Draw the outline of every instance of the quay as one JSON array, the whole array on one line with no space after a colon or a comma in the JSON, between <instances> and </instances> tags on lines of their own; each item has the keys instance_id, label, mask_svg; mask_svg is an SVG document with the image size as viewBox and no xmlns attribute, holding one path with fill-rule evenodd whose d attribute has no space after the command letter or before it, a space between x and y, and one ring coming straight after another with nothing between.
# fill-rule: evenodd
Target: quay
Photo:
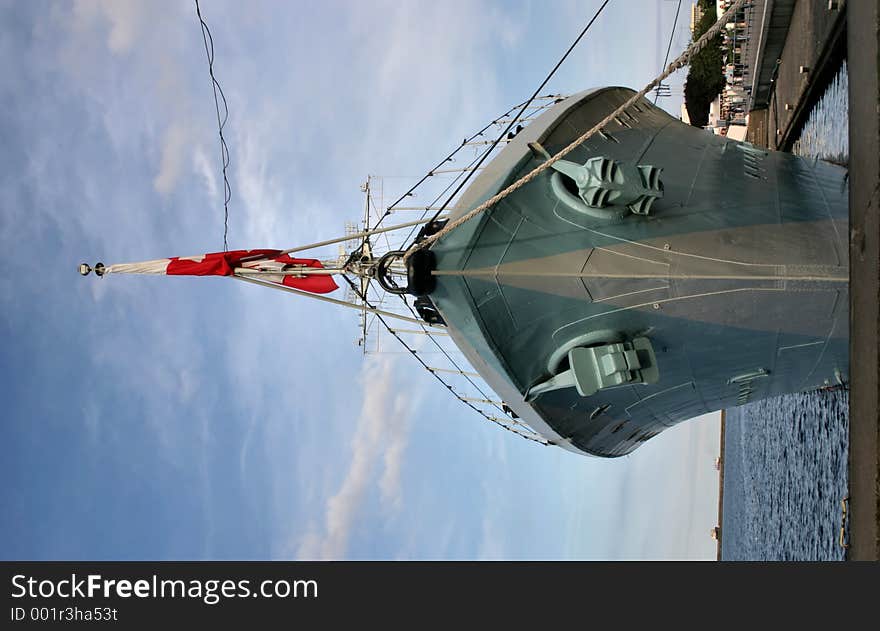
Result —
<instances>
[{"instance_id":1,"label":"quay","mask_svg":"<svg viewBox=\"0 0 880 631\"><path fill-rule=\"evenodd\" d=\"M848 61L849 83L850 335L849 483L847 560L880 560L880 381L880 219L880 10L880 0L754 0L746 10L746 40L741 50L743 82L749 89L747 141L760 147L790 151L812 109L844 60ZM719 523L722 527L723 458L719 494ZM721 540L718 536L718 557L721 561ZM722 459L724 447L724 426L722 422Z\"/></svg>"},{"instance_id":2,"label":"quay","mask_svg":"<svg viewBox=\"0 0 880 631\"><path fill-rule=\"evenodd\" d=\"M846 56L846 0L761 0L752 7L752 23L756 30L750 41L757 37L759 43L750 67L752 83L750 106L748 140L756 145L776 150L790 151L810 111L814 107Z\"/></svg>"},{"instance_id":3,"label":"quay","mask_svg":"<svg viewBox=\"0 0 880 631\"><path fill-rule=\"evenodd\" d=\"M721 465L718 467L719 475L718 512L718 526L716 527L717 561L722 561L723 511L725 452L726 411L722 410L720 424L720 443L718 461Z\"/></svg>"},{"instance_id":4,"label":"quay","mask_svg":"<svg viewBox=\"0 0 880 631\"><path fill-rule=\"evenodd\" d=\"M880 208L880 47L880 0L858 0L846 3L847 57L849 76L849 129L850 149L849 172L850 242L850 382L849 495L849 547L846 557L851 560L880 560L880 448L878 416L880 385L878 378L878 350L880 346L880 223L877 216Z\"/></svg>"}]
</instances>

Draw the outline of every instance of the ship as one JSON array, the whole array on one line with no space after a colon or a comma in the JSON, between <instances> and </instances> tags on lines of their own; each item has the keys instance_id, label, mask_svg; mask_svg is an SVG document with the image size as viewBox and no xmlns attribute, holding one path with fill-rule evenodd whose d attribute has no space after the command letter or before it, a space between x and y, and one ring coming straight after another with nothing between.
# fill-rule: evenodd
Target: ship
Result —
<instances>
[{"instance_id":1,"label":"ship","mask_svg":"<svg viewBox=\"0 0 880 631\"><path fill-rule=\"evenodd\" d=\"M585 455L623 457L667 428L694 417L761 399L846 382L848 366L847 170L834 164L762 149L687 125L626 87L605 87L550 101L526 126L520 126L462 193L447 215L386 227L350 228L344 237L286 250L251 250L111 266L96 265L97 273L221 274L361 309L365 330L367 314L418 323L427 334L441 330L465 356L473 371L455 368L470 381L479 376L497 396L458 397L476 409L475 401L494 405L503 415L482 415L521 435ZM459 218L540 165L616 110L612 122L528 183L478 215L449 230ZM370 238L382 232L421 226L408 256L406 247L380 253ZM387 293L400 295L415 318L378 308L367 297L369 286L377 284ZM290 254L334 243L348 243L336 259L295 259ZM346 278L355 299L343 300L322 296L337 288L330 276ZM436 376L444 370L424 365Z\"/></svg>"},{"instance_id":2,"label":"ship","mask_svg":"<svg viewBox=\"0 0 880 631\"><path fill-rule=\"evenodd\" d=\"M477 371L518 417L556 446L607 458L625 455L660 432L687 419L764 398L847 381L848 364L848 214L846 169L833 164L760 148L685 125L643 97L615 119L615 125L594 136L527 185L432 243L409 288L431 306ZM582 92L555 105L517 135L469 187L448 219L453 221L541 163L633 97L632 89L610 87Z\"/></svg>"},{"instance_id":3,"label":"ship","mask_svg":"<svg viewBox=\"0 0 880 631\"><path fill-rule=\"evenodd\" d=\"M611 86L526 103L495 142L482 140L484 128L458 147L486 146L477 163L459 170L459 185L440 207L425 206L419 219L391 226L381 224L412 192L405 193L372 221L371 179L363 187L367 200L363 223L348 226L344 236L284 250L240 250L130 264L80 266L80 273L218 274L359 310L365 353L369 327L381 325L457 398L492 422L533 441L592 456L617 457L629 454L662 431L694 417L768 397L846 383L849 360L847 171L842 166L761 148L687 125L627 87ZM409 333L423 333L449 360L447 367L432 366L404 338ZM290 255L331 245L340 247L335 258L295 258ZM412 332L391 327L392 318L417 326ZM445 378L446 372L464 380L468 393ZM455 151L422 179L440 174ZM459 360L443 347L441 338L454 344ZM405 235L393 245L389 234ZM329 296L340 287L344 298Z\"/></svg>"}]
</instances>

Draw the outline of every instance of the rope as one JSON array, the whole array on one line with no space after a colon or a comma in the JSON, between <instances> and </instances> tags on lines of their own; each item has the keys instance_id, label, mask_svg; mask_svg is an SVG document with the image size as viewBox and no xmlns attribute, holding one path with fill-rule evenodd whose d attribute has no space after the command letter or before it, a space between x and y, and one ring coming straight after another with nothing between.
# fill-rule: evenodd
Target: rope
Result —
<instances>
[{"instance_id":1,"label":"rope","mask_svg":"<svg viewBox=\"0 0 880 631\"><path fill-rule=\"evenodd\" d=\"M451 181L438 195L428 202L427 207L436 206L439 201L444 198L449 191L464 177L476 171L472 170L470 171L463 171L457 175ZM471 162L466 165L466 169L476 168L474 167L482 158L486 152L491 152L494 147L489 147L473 158ZM400 242L402 247L409 242L418 227L414 226L403 240ZM454 197L455 193L452 193L443 204L441 208L446 208ZM427 209L420 214L420 219L424 219L428 213ZM437 219L436 213L429 222Z\"/></svg>"},{"instance_id":2,"label":"rope","mask_svg":"<svg viewBox=\"0 0 880 631\"><path fill-rule=\"evenodd\" d=\"M379 226L386 217L394 210L395 206L407 198L423 183L430 178L434 176L435 172L448 162L451 162L458 152L470 142L482 136L491 127L506 117L512 115L515 110L523 105L528 105L528 101L513 106L509 109L498 118L494 119L477 132L469 137L466 137L459 146L454 149L451 153L423 176L394 202L386 208L384 213L377 221L372 228L374 229ZM503 138L508 129L498 138Z\"/></svg>"},{"instance_id":3,"label":"rope","mask_svg":"<svg viewBox=\"0 0 880 631\"><path fill-rule=\"evenodd\" d=\"M532 181L558 161L567 155L637 102L661 82L689 62L691 57L707 46L710 40L716 36L735 12L739 10L746 0L735 0L731 6L701 38L692 44L657 77L601 121L555 155L515 182L472 210L457 219L451 221L438 232L411 246L404 255L403 259L405 263L414 252L427 247L477 215L490 208L514 192Z\"/></svg>"}]
</instances>

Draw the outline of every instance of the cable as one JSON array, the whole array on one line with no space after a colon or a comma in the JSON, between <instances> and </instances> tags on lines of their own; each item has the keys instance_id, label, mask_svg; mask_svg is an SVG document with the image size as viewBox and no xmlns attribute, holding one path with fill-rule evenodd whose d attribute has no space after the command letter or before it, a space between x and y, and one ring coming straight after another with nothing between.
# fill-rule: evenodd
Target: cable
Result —
<instances>
[{"instance_id":1,"label":"cable","mask_svg":"<svg viewBox=\"0 0 880 631\"><path fill-rule=\"evenodd\" d=\"M209 74L211 79L217 119L221 152L222 174L224 186L224 218L223 251L228 251L228 220L229 216L228 205L231 198L231 189L227 175L227 170L230 161L228 148L222 131L229 117L227 101L222 89L213 72L214 52L213 38L208 26L202 17L198 0L195 0L196 10L202 32L205 49L208 62ZM221 117L220 102L223 106L223 114Z\"/></svg>"},{"instance_id":2,"label":"cable","mask_svg":"<svg viewBox=\"0 0 880 631\"><path fill-rule=\"evenodd\" d=\"M515 117L510 122L506 129L499 135L489 149L477 164L474 170L468 173L464 180L450 196L446 203L445 202L432 218L434 222L446 208L450 200L454 198L458 193L467 183L470 178L479 168L482 163L513 127L521 117L523 113L555 74L558 69L581 40L586 34L610 1L611 0L605 0L578 36L552 69L532 95L525 103Z\"/></svg>"},{"instance_id":3,"label":"cable","mask_svg":"<svg viewBox=\"0 0 880 631\"><path fill-rule=\"evenodd\" d=\"M470 177L477 169L477 164L482 161L483 157L494 150L498 144L487 141L486 147L475 155L462 171L457 174L454 178L450 178L450 183L427 204L419 219L424 219L427 215L430 207L434 207L456 184L463 177ZM438 167L458 154L470 142L481 135L494 124L501 125L505 116L511 115L513 111L522 106L523 102L512 107L506 112L483 127L480 131L465 139L460 146L453 151ZM395 206L415 191L434 172L431 171L386 209L385 214L377 221L376 228L390 212L395 211ZM549 94L539 98L553 99L553 104L538 105L529 115L535 114L554 105L565 98L560 95ZM408 243L414 234L422 226L414 226L402 241L402 245ZM446 200L443 207L447 207L453 202L456 193L452 193Z\"/></svg>"},{"instance_id":4,"label":"cable","mask_svg":"<svg viewBox=\"0 0 880 631\"><path fill-rule=\"evenodd\" d=\"M453 157L469 142L474 140L479 137L494 124L499 120L511 114L515 109L521 105L527 105L528 101L513 107L508 110L503 114L486 125L480 130L471 136L467 138L445 158L441 161L415 184L411 187L394 202L386 208L384 214L380 217L372 228L373 229L377 228L381 223L390 213L396 205L411 195L416 188L417 188L429 178L433 176L435 171L447 162L452 161Z\"/></svg>"},{"instance_id":5,"label":"cable","mask_svg":"<svg viewBox=\"0 0 880 631\"><path fill-rule=\"evenodd\" d=\"M436 372L431 369L419 355L417 351L408 345L393 329L380 314L376 313L376 317L393 337L430 373L439 381L460 401L491 422L503 428L528 440L547 446L555 444L532 430L522 430L514 426L520 423L513 420L513 425L509 426L490 416L456 393L452 386L444 381ZM367 298L355 285L353 281L343 274L341 276L359 298L370 308L374 308Z\"/></svg>"},{"instance_id":6,"label":"cable","mask_svg":"<svg viewBox=\"0 0 880 631\"><path fill-rule=\"evenodd\" d=\"M434 345L438 348L446 358L459 373L482 395L484 399L490 399L489 395L480 388L478 384L473 381L469 376L465 375L463 370L445 348L432 336L424 325L420 325L421 329L425 332ZM418 318L418 315L403 295L398 295L414 317ZM504 415L504 410L496 404L492 405Z\"/></svg>"},{"instance_id":7,"label":"cable","mask_svg":"<svg viewBox=\"0 0 880 631\"><path fill-rule=\"evenodd\" d=\"M670 35L667 49L663 64L661 68L661 72L666 67L671 50L676 27L682 2L682 0L679 0L678 3L672 29ZM654 103L655 106L660 95L660 86L658 84L655 94Z\"/></svg>"},{"instance_id":8,"label":"cable","mask_svg":"<svg viewBox=\"0 0 880 631\"><path fill-rule=\"evenodd\" d=\"M532 181L578 147L594 134L599 132L616 117L634 105L665 79L689 62L692 56L704 49L719 32L730 17L744 5L747 0L732 0L732 4L716 23L707 30L698 41L694 42L659 75L647 84L643 89L636 93L595 125L573 141L567 146L495 195L464 214L446 223L442 229L426 238L411 245L402 259L407 262L414 252L426 248L478 214L490 208L514 192Z\"/></svg>"},{"instance_id":9,"label":"cable","mask_svg":"<svg viewBox=\"0 0 880 631\"><path fill-rule=\"evenodd\" d=\"M463 171L454 177L447 186L426 205L429 207L435 206L458 181L469 173L473 172L472 170ZM491 146L475 157L471 162L467 164L466 169L475 169L475 164L482 159L486 152L492 152ZM421 226L414 226L409 232L402 242L404 245L409 242L416 230L421 228ZM454 194L450 196L444 204L446 208L453 198ZM423 220L428 213L427 209L418 217Z\"/></svg>"}]
</instances>

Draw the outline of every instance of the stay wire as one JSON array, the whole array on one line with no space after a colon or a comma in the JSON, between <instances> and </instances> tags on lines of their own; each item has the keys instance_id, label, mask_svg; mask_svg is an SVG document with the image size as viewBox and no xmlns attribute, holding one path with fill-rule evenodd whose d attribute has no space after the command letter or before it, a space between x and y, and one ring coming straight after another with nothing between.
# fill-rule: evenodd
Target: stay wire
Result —
<instances>
[{"instance_id":1,"label":"stay wire","mask_svg":"<svg viewBox=\"0 0 880 631\"><path fill-rule=\"evenodd\" d=\"M661 68L661 71L666 68L671 50L680 10L682 4L682 0L679 0L678 3L670 35L666 53L663 64ZM660 86L658 85L655 93L654 104L656 104L660 95Z\"/></svg>"},{"instance_id":2,"label":"stay wire","mask_svg":"<svg viewBox=\"0 0 880 631\"><path fill-rule=\"evenodd\" d=\"M449 190L453 188L460 179L470 173L470 170L476 168L474 165L482 158L485 153L493 150L489 147L470 161L465 168L468 171L464 171L455 176L448 185L427 204L428 207L435 206L446 194ZM420 226L414 226L402 241L402 246L409 242L413 235ZM423 219L427 216L428 212L427 208L421 214L419 219ZM452 197L447 198L446 206L450 203Z\"/></svg>"},{"instance_id":3,"label":"stay wire","mask_svg":"<svg viewBox=\"0 0 880 631\"><path fill-rule=\"evenodd\" d=\"M476 154L461 172L451 179L450 183L428 203L427 207L433 207L464 177L470 177L470 173L474 172L478 169L477 165L482 159L496 148L497 144L490 143L484 149ZM507 112L484 127L481 131L467 139L450 155L455 156L470 141L479 136L493 124L501 124L500 121L522 105L521 103L510 108ZM414 226L401 242L403 246L410 241L413 235L421 226ZM394 210L394 206L416 189L418 185L416 185L405 195L396 201L393 205L388 207L389 212ZM448 206L454 200L456 192L448 197L444 208ZM535 112L546 109L548 105L536 106ZM419 219L424 219L428 213L428 208L420 214ZM552 98L557 95L546 95L541 98ZM562 98L560 96L555 103Z\"/></svg>"},{"instance_id":4,"label":"stay wire","mask_svg":"<svg viewBox=\"0 0 880 631\"><path fill-rule=\"evenodd\" d=\"M544 88L577 45L583 38L611 0L605 0L584 28L531 96L523 105L520 110L510 122L505 130L498 136L473 170L464 179L431 219L435 221L446 208L451 200L456 196L495 148L501 142L520 119L525 111Z\"/></svg>"},{"instance_id":5,"label":"stay wire","mask_svg":"<svg viewBox=\"0 0 880 631\"><path fill-rule=\"evenodd\" d=\"M220 85L215 76L213 68L214 60L214 44L210 29L200 13L199 0L195 0L195 6L201 29L208 63L209 74L211 79L219 134L223 184L224 188L224 215L223 252L228 251L228 240L229 204L231 197L231 187L227 175L227 170L230 162L229 151L223 132L224 128L229 116L227 100ZM221 103L223 112L221 116Z\"/></svg>"},{"instance_id":6,"label":"stay wire","mask_svg":"<svg viewBox=\"0 0 880 631\"><path fill-rule=\"evenodd\" d=\"M455 155L469 142L474 140L479 137L493 125L506 116L510 115L520 104L512 107L499 117L490 122L477 132L471 136L467 138L446 157L437 164L434 168L429 171L395 201L385 209L385 211L378 219L371 229L375 230L389 214L393 211L395 206L408 197L423 183L435 174L435 171L448 162L452 161Z\"/></svg>"},{"instance_id":7,"label":"stay wire","mask_svg":"<svg viewBox=\"0 0 880 631\"><path fill-rule=\"evenodd\" d=\"M430 333L424 325L420 325L421 328L431 341L453 366L479 393L485 399L490 399L489 395L481 389L479 385L470 378L449 353ZM415 318L419 318L416 312L403 295L399 295L400 298ZM504 409L495 403L491 404L502 413L504 413Z\"/></svg>"},{"instance_id":8,"label":"stay wire","mask_svg":"<svg viewBox=\"0 0 880 631\"><path fill-rule=\"evenodd\" d=\"M452 385L447 383L425 363L416 350L409 346L402 338L386 321L378 312L375 316L390 334L430 373L441 383L460 401L491 422L503 428L528 440L547 446L554 444L535 432L528 433L515 427L516 420L509 426L490 416L470 402L463 399L455 392ZM374 308L367 298L359 289L352 280L343 274L342 277L351 288L354 293L370 308Z\"/></svg>"}]
</instances>

